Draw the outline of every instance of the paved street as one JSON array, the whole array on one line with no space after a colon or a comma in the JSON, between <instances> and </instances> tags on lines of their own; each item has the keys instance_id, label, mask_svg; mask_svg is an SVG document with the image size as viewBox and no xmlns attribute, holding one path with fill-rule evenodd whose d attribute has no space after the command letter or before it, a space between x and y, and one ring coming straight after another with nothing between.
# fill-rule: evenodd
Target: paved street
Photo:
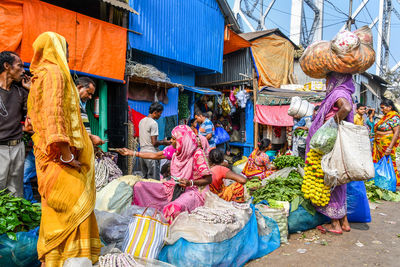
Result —
<instances>
[{"instance_id":1,"label":"paved street","mask_svg":"<svg viewBox=\"0 0 400 267\"><path fill-rule=\"evenodd\" d=\"M318 230L311 230L301 234L294 234L290 236L289 245L283 245L278 249L270 254L260 259L253 261L246 265L247 267L270 266L303 266L307 267L320 266L400 266L400 203L388 202L382 202L379 204L371 204L372 209L376 205L376 209L371 210L372 222L368 224L352 224L352 231L341 236L335 236L331 234L322 235Z\"/></svg>"}]
</instances>

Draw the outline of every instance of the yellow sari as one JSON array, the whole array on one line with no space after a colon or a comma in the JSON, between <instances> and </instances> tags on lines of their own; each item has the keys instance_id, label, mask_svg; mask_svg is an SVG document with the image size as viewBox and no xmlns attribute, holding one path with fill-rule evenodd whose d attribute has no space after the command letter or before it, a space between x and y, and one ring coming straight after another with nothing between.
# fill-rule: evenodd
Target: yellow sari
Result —
<instances>
[{"instance_id":1,"label":"yellow sari","mask_svg":"<svg viewBox=\"0 0 400 267\"><path fill-rule=\"evenodd\" d=\"M31 71L34 75L28 101L28 113L35 133L32 138L35 145L36 164L39 190L42 200L42 215L37 249L40 261L47 263L45 267L62 266L66 259L74 257L88 257L93 263L97 262L101 246L96 219L93 213L95 202L94 167L93 146L81 120L79 105L79 96L70 74L66 58L67 44L65 38L55 33L45 32L39 36L33 44L34 52L31 67ZM82 167L80 172L59 161L60 153L54 143L65 142L69 144L76 159L81 163Z\"/></svg>"}]
</instances>

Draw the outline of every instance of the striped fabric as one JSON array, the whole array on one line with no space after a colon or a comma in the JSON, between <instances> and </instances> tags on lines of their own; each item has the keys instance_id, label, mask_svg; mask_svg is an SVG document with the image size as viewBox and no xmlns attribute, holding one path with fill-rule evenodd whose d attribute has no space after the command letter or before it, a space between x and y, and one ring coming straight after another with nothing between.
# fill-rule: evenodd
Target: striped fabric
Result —
<instances>
[{"instance_id":1,"label":"striped fabric","mask_svg":"<svg viewBox=\"0 0 400 267\"><path fill-rule=\"evenodd\" d=\"M123 243L123 251L128 253L136 257L148 258L153 259L157 259L160 252L164 244L164 240L167 236L169 227L169 224L160 221L150 216L140 215L134 215L129 224L128 230Z\"/></svg>"}]
</instances>

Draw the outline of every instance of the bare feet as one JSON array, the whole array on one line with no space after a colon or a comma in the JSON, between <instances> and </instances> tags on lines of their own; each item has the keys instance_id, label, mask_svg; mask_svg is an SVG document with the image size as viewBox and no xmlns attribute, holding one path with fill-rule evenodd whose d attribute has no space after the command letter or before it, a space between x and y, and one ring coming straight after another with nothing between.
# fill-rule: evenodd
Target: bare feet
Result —
<instances>
[{"instance_id":1,"label":"bare feet","mask_svg":"<svg viewBox=\"0 0 400 267\"><path fill-rule=\"evenodd\" d=\"M347 219L347 215L341 219L340 222L341 227L343 231L348 232L352 231L351 230L350 224L349 223Z\"/></svg>"},{"instance_id":2,"label":"bare feet","mask_svg":"<svg viewBox=\"0 0 400 267\"><path fill-rule=\"evenodd\" d=\"M331 224L325 224L317 227L317 229L321 231L321 233L325 234L325 233L329 232L330 233L337 234L339 235L343 233L339 220L332 220Z\"/></svg>"}]
</instances>

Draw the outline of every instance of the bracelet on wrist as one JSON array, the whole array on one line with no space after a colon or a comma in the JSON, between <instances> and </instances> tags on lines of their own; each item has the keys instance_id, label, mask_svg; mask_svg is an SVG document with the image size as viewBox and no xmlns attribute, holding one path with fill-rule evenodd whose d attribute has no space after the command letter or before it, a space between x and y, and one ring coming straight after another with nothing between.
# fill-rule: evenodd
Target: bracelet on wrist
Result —
<instances>
[{"instance_id":1,"label":"bracelet on wrist","mask_svg":"<svg viewBox=\"0 0 400 267\"><path fill-rule=\"evenodd\" d=\"M62 155L60 155L60 161L65 164L67 164L71 163L74 159L74 155L72 153L71 155L71 159L67 161L65 161L62 157Z\"/></svg>"},{"instance_id":2,"label":"bracelet on wrist","mask_svg":"<svg viewBox=\"0 0 400 267\"><path fill-rule=\"evenodd\" d=\"M194 185L194 181L192 180L190 180L191 184L191 187L195 186Z\"/></svg>"}]
</instances>

